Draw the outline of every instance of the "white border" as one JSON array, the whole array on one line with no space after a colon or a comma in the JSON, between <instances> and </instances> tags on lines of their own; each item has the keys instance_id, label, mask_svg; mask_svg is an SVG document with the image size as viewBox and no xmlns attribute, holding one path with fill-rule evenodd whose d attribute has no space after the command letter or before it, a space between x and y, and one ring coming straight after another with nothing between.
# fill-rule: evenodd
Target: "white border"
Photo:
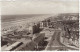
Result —
<instances>
[{"instance_id":1,"label":"white border","mask_svg":"<svg viewBox=\"0 0 80 52\"><path fill-rule=\"evenodd\" d=\"M1 7L0 7L0 36L1 36ZM35 51L11 51L11 52L35 52ZM40 51L40 52L53 52L53 51ZM5 0L5 1L16 1L16 0ZM10 52L10 51L1 51L1 52ZM78 51L69 51L69 52L78 52ZM0 6L1 6L1 2L2 0L0 0ZM76 1L76 0L69 0L69 1ZM0 46L1 46L1 42L0 42ZM54 52L58 52L58 51L54 51ZM67 51L63 51L63 52L67 52ZM57 1L60 1L60 0L57 0ZM80 6L80 3L79 3L79 6ZM79 10L79 13L80 13L80 10ZM79 21L79 24L80 24L80 21ZM80 28L79 28L79 31L80 31ZM79 34L79 37L80 37L80 34ZM0 37L0 40L1 40L1 37ZM79 40L79 43L80 43L80 40ZM0 47L0 50L1 50L1 47ZM80 50L80 47L79 47L79 50ZM38 52L37 50L36 52ZM62 52L62 51L59 51ZM80 0L79 1L80 2ZM79 19L80 20L80 18ZM80 25L79 26L80 27ZM80 44L79 45L80 46ZM18 0L19 1L19 0ZM24 1L24 0L23 0ZM62 0L61 0L62 1ZM64 0L63 0L64 1ZM80 9L80 8L79 8ZM80 15L79 15L80 16ZM80 38L79 38L80 39Z\"/></svg>"}]
</instances>

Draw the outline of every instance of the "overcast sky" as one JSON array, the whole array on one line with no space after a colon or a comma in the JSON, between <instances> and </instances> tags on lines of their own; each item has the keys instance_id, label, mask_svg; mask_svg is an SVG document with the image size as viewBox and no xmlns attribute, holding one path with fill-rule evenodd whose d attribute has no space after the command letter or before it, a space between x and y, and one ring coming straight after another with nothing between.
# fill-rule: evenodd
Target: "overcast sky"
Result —
<instances>
[{"instance_id":1,"label":"overcast sky","mask_svg":"<svg viewBox=\"0 0 80 52\"><path fill-rule=\"evenodd\" d=\"M60 13L77 13L79 11L78 8L78 0L74 1L54 1L50 0L44 1L41 0L37 1L33 1L29 0L31 1L20 1L6 2L2 2L1 10L1 14L4 15L11 15L24 14L47 14Z\"/></svg>"}]
</instances>

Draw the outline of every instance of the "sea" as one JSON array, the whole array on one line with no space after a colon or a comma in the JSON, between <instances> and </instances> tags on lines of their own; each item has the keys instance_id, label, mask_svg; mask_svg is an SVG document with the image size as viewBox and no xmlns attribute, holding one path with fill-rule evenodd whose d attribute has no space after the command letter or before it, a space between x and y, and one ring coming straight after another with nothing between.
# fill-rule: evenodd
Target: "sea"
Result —
<instances>
[{"instance_id":1,"label":"sea","mask_svg":"<svg viewBox=\"0 0 80 52\"><path fill-rule=\"evenodd\" d=\"M49 14L28 14L26 15L1 15L1 29L12 27L20 25L24 25L28 23L28 24L32 22L37 22L47 18L51 15Z\"/></svg>"}]
</instances>

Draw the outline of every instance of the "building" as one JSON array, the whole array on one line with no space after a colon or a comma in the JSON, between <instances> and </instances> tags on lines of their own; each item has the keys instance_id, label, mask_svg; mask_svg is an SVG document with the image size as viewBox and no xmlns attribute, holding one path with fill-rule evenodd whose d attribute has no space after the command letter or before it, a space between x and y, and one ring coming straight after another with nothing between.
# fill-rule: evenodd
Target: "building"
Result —
<instances>
[{"instance_id":1,"label":"building","mask_svg":"<svg viewBox=\"0 0 80 52\"><path fill-rule=\"evenodd\" d=\"M33 40L37 43L41 42L41 40L42 42L45 36L45 33L39 33L41 34L38 33L33 36Z\"/></svg>"},{"instance_id":2,"label":"building","mask_svg":"<svg viewBox=\"0 0 80 52\"><path fill-rule=\"evenodd\" d=\"M49 27L51 24L49 17L48 19L46 19L40 22L40 27L42 28Z\"/></svg>"},{"instance_id":3,"label":"building","mask_svg":"<svg viewBox=\"0 0 80 52\"><path fill-rule=\"evenodd\" d=\"M36 44L36 46L37 44L36 49L43 48L43 46L42 46L44 42L45 37L45 33L39 33L41 34L36 34L33 36L33 40Z\"/></svg>"},{"instance_id":4,"label":"building","mask_svg":"<svg viewBox=\"0 0 80 52\"><path fill-rule=\"evenodd\" d=\"M29 26L29 31L31 34L38 33L40 30L40 24L38 23L34 24L36 23L33 24Z\"/></svg>"},{"instance_id":5,"label":"building","mask_svg":"<svg viewBox=\"0 0 80 52\"><path fill-rule=\"evenodd\" d=\"M42 28L47 27L47 23L45 21L41 21L40 24L41 29Z\"/></svg>"}]
</instances>

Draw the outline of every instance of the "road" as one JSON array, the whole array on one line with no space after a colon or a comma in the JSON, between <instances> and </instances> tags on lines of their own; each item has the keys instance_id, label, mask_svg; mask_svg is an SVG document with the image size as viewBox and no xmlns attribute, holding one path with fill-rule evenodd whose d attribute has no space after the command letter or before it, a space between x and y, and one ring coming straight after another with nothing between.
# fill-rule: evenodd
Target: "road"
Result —
<instances>
[{"instance_id":1,"label":"road","mask_svg":"<svg viewBox=\"0 0 80 52\"><path fill-rule=\"evenodd\" d=\"M47 50L51 50L49 51L54 50L61 50L59 51L63 50L61 51L66 50L64 51L69 50L75 50L75 49L68 47L67 47L60 42L60 35L62 31L55 31L46 49Z\"/></svg>"}]
</instances>

